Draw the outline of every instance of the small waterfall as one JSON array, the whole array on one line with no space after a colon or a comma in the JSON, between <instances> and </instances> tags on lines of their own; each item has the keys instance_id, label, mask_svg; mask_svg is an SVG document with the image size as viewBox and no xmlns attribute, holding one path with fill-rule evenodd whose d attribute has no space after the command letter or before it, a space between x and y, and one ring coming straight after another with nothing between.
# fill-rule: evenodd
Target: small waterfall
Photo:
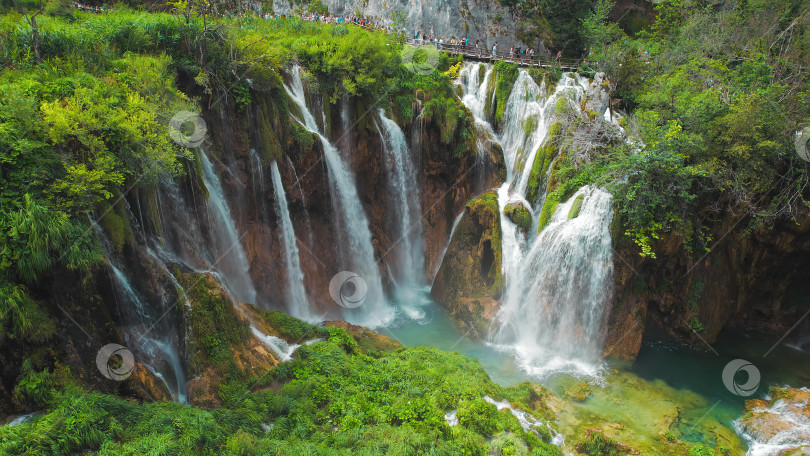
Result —
<instances>
[{"instance_id":1,"label":"small waterfall","mask_svg":"<svg viewBox=\"0 0 810 456\"><path fill-rule=\"evenodd\" d=\"M222 273L228 287L239 300L246 303L256 303L256 292L250 276L250 267L238 232L218 177L215 173L211 163L204 151L200 150L198 155L203 167L203 181L209 193L208 207L211 220L215 256L213 267Z\"/></svg>"},{"instance_id":2,"label":"small waterfall","mask_svg":"<svg viewBox=\"0 0 810 456\"><path fill-rule=\"evenodd\" d=\"M502 132L495 136L483 110L487 97L486 88L493 68L487 67L482 81L480 64L467 63L459 73L459 83L465 91L461 101L473 112L480 135L502 144L507 170L507 180L498 190L502 236L502 271L506 282L500 310L491 328L490 341L497 346L514 352L525 370L539 376L559 369L590 373L601 354L606 306L612 292L612 247L608 228L613 214L610 194L600 189L583 187L568 202L559 205L550 223L540 234L536 234L537 216L542 206L535 210L532 230L526 236L503 212L505 205L514 202L531 209L532 205L525 197L531 170L536 154L548 137L549 129L563 100L578 113L589 81L575 74L564 74L550 95L546 93L545 83L538 85L526 70L520 70L505 107ZM582 205L578 216L568 221L569 210L579 197Z\"/></svg>"},{"instance_id":3,"label":"small waterfall","mask_svg":"<svg viewBox=\"0 0 810 456\"><path fill-rule=\"evenodd\" d=\"M578 110L588 85L587 80L576 74L567 73L562 76L553 93L547 97L545 83L539 87L527 71L521 69L505 106L503 121L503 131L500 136L507 168L508 179L512 184L512 190L520 195L525 196L531 170L538 150L547 138L550 126L557 111L558 101L562 98L568 99L568 104Z\"/></svg>"},{"instance_id":4,"label":"small waterfall","mask_svg":"<svg viewBox=\"0 0 810 456\"><path fill-rule=\"evenodd\" d=\"M265 334L253 326L251 326L251 332L257 339L261 341L277 355L282 362L290 361L295 350L301 346L300 344L290 344L286 341L280 338L270 335Z\"/></svg>"},{"instance_id":5,"label":"small waterfall","mask_svg":"<svg viewBox=\"0 0 810 456\"><path fill-rule=\"evenodd\" d=\"M336 149L323 134L319 132L317 124L307 105L299 68L295 66L292 71L292 79L290 87L285 87L289 96L300 108L303 118L302 125L309 131L317 135L323 146L333 198L333 205L336 206L335 217L339 232L344 234L347 244L338 246L343 250L343 259L344 267L359 275L369 288L362 305L356 309L344 309L344 318L352 323L372 328L381 326L391 321L394 315L393 309L385 301L379 269L374 253L371 233L366 215L362 207L357 191L353 174Z\"/></svg>"},{"instance_id":6,"label":"small waterfall","mask_svg":"<svg viewBox=\"0 0 810 456\"><path fill-rule=\"evenodd\" d=\"M179 342L172 318L165 316L164 313L171 311L175 303L168 299L168 295L163 290L159 291L162 300L160 309L152 309L136 290L129 278L115 261L111 253L106 248L106 243L105 247L105 256L116 287L116 300L124 321L128 326L125 331L125 336L128 346L137 352L139 361L163 381L171 392L174 399L181 403L187 403L186 377L183 364L178 350ZM165 271L173 286L177 283L164 264L156 257L151 256L158 265L157 270ZM97 232L102 241L106 240L103 233L97 227ZM173 378L167 379L165 373L170 373ZM182 293L182 288L176 288L177 293ZM170 386L173 379L174 387Z\"/></svg>"},{"instance_id":7,"label":"small waterfall","mask_svg":"<svg viewBox=\"0 0 810 456\"><path fill-rule=\"evenodd\" d=\"M744 425L745 417L732 422L734 429L748 445L746 456L766 456L788 454L804 454L800 448L806 448L810 434L810 419L806 412L808 405L807 403L789 401L785 399L777 399L769 408L757 408L751 411L756 414L761 414L771 424L758 426L748 426ZM808 388L801 388L801 391L808 392ZM799 450L793 453L789 450Z\"/></svg>"},{"instance_id":8,"label":"small waterfall","mask_svg":"<svg viewBox=\"0 0 810 456\"><path fill-rule=\"evenodd\" d=\"M613 214L610 194L600 189L583 187L565 203L559 205L549 225L536 237L528 252L508 268L507 286L491 339L497 345L514 350L528 372L539 375L555 370L570 370L590 372L592 364L599 360L604 335L605 309L612 293L613 258L609 225ZM582 198L582 205L578 216L569 220L569 211L578 198ZM504 258L510 255L504 250Z\"/></svg>"},{"instance_id":9,"label":"small waterfall","mask_svg":"<svg viewBox=\"0 0 810 456\"><path fill-rule=\"evenodd\" d=\"M386 117L383 109L379 109L378 113L382 125L377 124L377 128L381 135L389 185L389 193L395 200L395 211L398 215L397 239L391 248L397 250L397 264L395 277L400 285L409 288L424 281L424 250L422 236L420 192L415 170L404 134L395 121Z\"/></svg>"},{"instance_id":10,"label":"small waterfall","mask_svg":"<svg viewBox=\"0 0 810 456\"><path fill-rule=\"evenodd\" d=\"M304 284L304 275L301 267L297 240L288 207L286 197L277 163L274 160L271 164L271 177L276 199L276 206L281 224L281 242L284 247L287 276L287 306L289 314L300 319L313 322L314 318L310 311Z\"/></svg>"}]
</instances>

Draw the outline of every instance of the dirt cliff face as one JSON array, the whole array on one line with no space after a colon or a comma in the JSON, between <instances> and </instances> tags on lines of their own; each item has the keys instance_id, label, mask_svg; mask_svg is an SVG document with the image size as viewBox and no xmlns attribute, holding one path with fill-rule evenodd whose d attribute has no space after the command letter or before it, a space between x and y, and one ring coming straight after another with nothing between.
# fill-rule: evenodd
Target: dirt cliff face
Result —
<instances>
[{"instance_id":1,"label":"dirt cliff face","mask_svg":"<svg viewBox=\"0 0 810 456\"><path fill-rule=\"evenodd\" d=\"M461 220L454 234L431 289L431 297L440 305L444 307L458 324L463 332L475 338L483 338L500 304L497 300L502 290L503 280L501 273L501 235L500 218L496 192L491 190L468 202Z\"/></svg>"},{"instance_id":2,"label":"dirt cliff face","mask_svg":"<svg viewBox=\"0 0 810 456\"><path fill-rule=\"evenodd\" d=\"M639 257L637 248L624 237L614 236L614 246L616 250L615 275L617 294L612 307L604 354L621 358L634 358L638 352L645 330L655 330L696 345L703 345L701 338L712 344L724 327L731 326L778 332L785 332L807 311L806 304L797 303L796 297L808 290L810 275L805 266L810 250L810 218L799 225L784 224L774 227L773 231L760 230L745 236L738 218L728 216L714 227L715 244L711 252L697 252L693 255L685 251L679 236L666 236L655 245L656 259Z\"/></svg>"}]
</instances>

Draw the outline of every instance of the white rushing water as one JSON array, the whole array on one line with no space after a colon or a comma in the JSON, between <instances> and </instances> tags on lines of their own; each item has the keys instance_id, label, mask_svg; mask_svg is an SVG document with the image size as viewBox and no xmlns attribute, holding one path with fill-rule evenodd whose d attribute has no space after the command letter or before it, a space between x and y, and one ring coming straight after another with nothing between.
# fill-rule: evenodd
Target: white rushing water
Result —
<instances>
[{"instance_id":1,"label":"white rushing water","mask_svg":"<svg viewBox=\"0 0 810 456\"><path fill-rule=\"evenodd\" d=\"M549 95L544 82L539 86L526 70L520 70L504 109L501 132L495 139L502 145L507 171L507 180L498 190L502 236L502 272L505 277L505 289L501 299L502 305L491 328L490 343L496 347L515 354L523 370L538 376L562 370L589 375L595 374L603 340L605 309L612 292L612 252L609 225L613 214L610 194L600 189L587 187L581 189L566 202L559 205L548 226L539 235L536 230L542 203L536 207L525 199L531 168L538 151L548 138L549 130L564 105L578 113L588 87L588 80L576 74L564 74ZM493 131L484 108L492 69L489 65L482 71L480 63L466 63L459 73L459 82L464 90L462 101L472 112L482 131ZM508 203L524 204L533 214L532 228L525 235L502 211ZM569 209L581 194L582 206L578 217L568 220Z\"/></svg>"},{"instance_id":2,"label":"white rushing water","mask_svg":"<svg viewBox=\"0 0 810 456\"><path fill-rule=\"evenodd\" d=\"M396 122L386 117L384 109L379 109L380 122L377 127L382 139L386 170L390 193L395 201L394 212L398 215L396 236L398 237L391 249L395 250L396 258L395 278L400 287L411 287L424 281L424 250L422 236L420 191L412 158L404 134Z\"/></svg>"},{"instance_id":3,"label":"white rushing water","mask_svg":"<svg viewBox=\"0 0 810 456\"><path fill-rule=\"evenodd\" d=\"M551 427L548 423L536 418L532 415L522 410L513 408L508 401L497 401L489 396L484 396L484 400L489 403L495 405L497 410L508 409L518 421L523 429L528 432L534 429L540 428L542 427L548 430L552 437L551 443L561 447L564 445L564 437Z\"/></svg>"},{"instance_id":4,"label":"white rushing water","mask_svg":"<svg viewBox=\"0 0 810 456\"><path fill-rule=\"evenodd\" d=\"M355 309L344 308L344 318L351 323L373 328L385 325L393 319L394 311L385 300L381 279L374 252L369 224L358 195L353 174L338 152L337 148L319 131L315 119L307 107L305 94L299 68L293 67L291 85L285 88L288 94L300 109L303 117L302 125L309 131L317 135L322 143L332 192L336 229L345 234L344 238L349 245L339 245L338 250L343 252L343 266L359 276L367 286L367 293L361 306Z\"/></svg>"},{"instance_id":5,"label":"white rushing water","mask_svg":"<svg viewBox=\"0 0 810 456\"><path fill-rule=\"evenodd\" d=\"M250 276L250 266L233 218L218 177L214 171L211 163L204 151L200 150L198 155L201 161L203 170L203 181L209 193L208 206L211 217L211 226L215 243L214 253L215 257L213 267L221 273L230 291L242 302L256 304L256 292Z\"/></svg>"},{"instance_id":6,"label":"white rushing water","mask_svg":"<svg viewBox=\"0 0 810 456\"><path fill-rule=\"evenodd\" d=\"M304 274L301 267L297 240L288 207L286 197L277 163L274 160L271 164L271 179L276 198L276 207L281 223L281 241L285 251L285 263L287 274L287 308L290 315L309 322L314 322L316 318L311 313L304 284Z\"/></svg>"},{"instance_id":7,"label":"white rushing water","mask_svg":"<svg viewBox=\"0 0 810 456\"><path fill-rule=\"evenodd\" d=\"M758 414L763 414L772 424L766 427L773 429L767 434L746 428L742 423L742 418L733 423L735 431L741 436L748 446L747 456L768 456L786 453L790 450L802 447L810 448L810 418L804 413L810 405L806 403L789 402L783 399L779 399L768 408L759 408L752 411ZM801 451L795 454L806 454ZM801 390L808 391L807 387Z\"/></svg>"},{"instance_id":8,"label":"white rushing water","mask_svg":"<svg viewBox=\"0 0 810 456\"><path fill-rule=\"evenodd\" d=\"M251 331L256 338L262 342L276 354L282 362L290 361L295 350L301 346L300 344L291 344L283 339L270 335L265 334L253 326L251 326Z\"/></svg>"},{"instance_id":9,"label":"white rushing water","mask_svg":"<svg viewBox=\"0 0 810 456\"><path fill-rule=\"evenodd\" d=\"M496 344L514 352L527 372L541 376L548 372L564 370L593 375L594 365L600 359L605 327L606 307L612 293L613 257L609 227L613 214L610 194L598 188L583 187L566 202L559 205L549 224L531 243L527 252L504 264L509 268L503 302L494 326L491 340ZM570 208L580 195L583 199L579 216L568 220Z\"/></svg>"}]
</instances>

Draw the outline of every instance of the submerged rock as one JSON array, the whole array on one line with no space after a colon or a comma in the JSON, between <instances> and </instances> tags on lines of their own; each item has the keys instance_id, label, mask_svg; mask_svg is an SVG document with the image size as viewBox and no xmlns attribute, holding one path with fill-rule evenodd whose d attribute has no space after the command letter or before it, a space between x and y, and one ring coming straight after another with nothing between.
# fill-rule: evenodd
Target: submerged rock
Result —
<instances>
[{"instance_id":1,"label":"submerged rock","mask_svg":"<svg viewBox=\"0 0 810 456\"><path fill-rule=\"evenodd\" d=\"M476 338L483 338L500 304L498 300L503 286L503 278L501 272L501 233L499 209L496 191L489 191L466 203L465 210L448 248L431 290L431 295L434 300L449 311L465 333Z\"/></svg>"}]
</instances>

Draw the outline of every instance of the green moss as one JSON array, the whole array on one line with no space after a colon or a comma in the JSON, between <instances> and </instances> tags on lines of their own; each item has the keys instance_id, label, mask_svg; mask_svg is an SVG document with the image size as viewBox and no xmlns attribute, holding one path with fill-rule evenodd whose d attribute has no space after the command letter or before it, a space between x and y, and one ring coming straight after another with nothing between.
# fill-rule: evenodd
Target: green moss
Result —
<instances>
[{"instance_id":1,"label":"green moss","mask_svg":"<svg viewBox=\"0 0 810 456\"><path fill-rule=\"evenodd\" d=\"M577 402L581 402L585 400L592 392L591 386L584 382L581 382L576 384L570 389L566 393L566 397L572 400Z\"/></svg>"},{"instance_id":2,"label":"green moss","mask_svg":"<svg viewBox=\"0 0 810 456\"><path fill-rule=\"evenodd\" d=\"M496 100L494 122L495 127L499 128L501 123L507 102L519 73L519 68L517 65L498 60L494 65L494 70L496 77L496 81L495 96Z\"/></svg>"},{"instance_id":3,"label":"green moss","mask_svg":"<svg viewBox=\"0 0 810 456\"><path fill-rule=\"evenodd\" d=\"M542 232L543 229L547 226L557 207L559 203L559 201L554 193L547 196L545 201L540 215L538 219L538 233Z\"/></svg>"},{"instance_id":4,"label":"green moss","mask_svg":"<svg viewBox=\"0 0 810 456\"><path fill-rule=\"evenodd\" d=\"M584 199L584 195L580 193L576 198L572 204L568 214L567 219L570 220L575 218L579 215L582 205Z\"/></svg>"},{"instance_id":5,"label":"green moss","mask_svg":"<svg viewBox=\"0 0 810 456\"><path fill-rule=\"evenodd\" d=\"M584 439L579 441L575 446L577 451L589 456L616 456L628 454L630 450L602 433L594 431L589 433Z\"/></svg>"},{"instance_id":6,"label":"green moss","mask_svg":"<svg viewBox=\"0 0 810 456\"><path fill-rule=\"evenodd\" d=\"M186 309L192 348L190 352L193 367L200 370L205 366L211 366L221 374L239 377L243 375L236 366L231 348L245 343L250 336L248 324L238 314L222 288L217 285L211 277L200 275L190 275L182 277L191 308Z\"/></svg>"},{"instance_id":7,"label":"green moss","mask_svg":"<svg viewBox=\"0 0 810 456\"><path fill-rule=\"evenodd\" d=\"M125 209L123 204L120 200L115 206L111 206L108 202L105 201L98 204L97 212L101 215L100 222L106 233L114 250L120 253L124 245L134 240L134 234Z\"/></svg>"},{"instance_id":8,"label":"green moss","mask_svg":"<svg viewBox=\"0 0 810 456\"><path fill-rule=\"evenodd\" d=\"M320 337L327 337L329 334L325 328L312 325L297 319L279 311L271 311L269 312L261 312L264 321L276 331L277 336L289 341L302 341L314 339Z\"/></svg>"},{"instance_id":9,"label":"green moss","mask_svg":"<svg viewBox=\"0 0 810 456\"><path fill-rule=\"evenodd\" d=\"M517 225L520 230L525 233L531 228L532 220L531 212L521 203L517 202L513 202L506 205L504 209L504 214Z\"/></svg>"}]
</instances>

